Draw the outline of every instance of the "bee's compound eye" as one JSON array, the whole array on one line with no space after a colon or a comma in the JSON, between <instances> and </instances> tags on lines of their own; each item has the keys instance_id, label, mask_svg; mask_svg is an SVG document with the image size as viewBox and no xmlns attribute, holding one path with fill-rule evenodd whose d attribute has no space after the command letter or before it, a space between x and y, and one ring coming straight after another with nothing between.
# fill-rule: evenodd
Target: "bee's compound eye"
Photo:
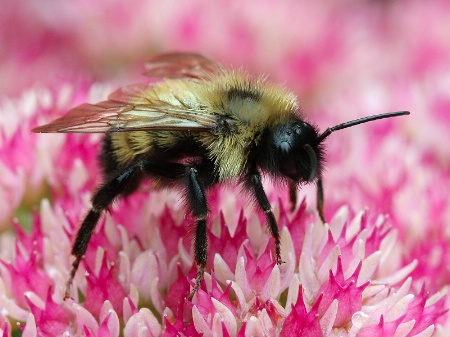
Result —
<instances>
[{"instance_id":1,"label":"bee's compound eye","mask_svg":"<svg viewBox=\"0 0 450 337\"><path fill-rule=\"evenodd\" d=\"M301 135L304 130L307 130L312 127L307 123L305 122L301 122L301 124L296 124L295 127L295 131L297 135Z\"/></svg>"}]
</instances>

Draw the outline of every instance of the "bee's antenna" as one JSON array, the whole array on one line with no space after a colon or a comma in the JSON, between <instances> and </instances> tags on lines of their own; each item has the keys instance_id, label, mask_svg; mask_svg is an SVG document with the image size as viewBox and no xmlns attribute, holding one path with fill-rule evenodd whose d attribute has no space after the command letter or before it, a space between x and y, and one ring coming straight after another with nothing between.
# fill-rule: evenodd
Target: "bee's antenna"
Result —
<instances>
[{"instance_id":1,"label":"bee's antenna","mask_svg":"<svg viewBox=\"0 0 450 337\"><path fill-rule=\"evenodd\" d=\"M397 112L393 112L364 117L362 118L346 122L326 129L317 139L318 143L322 142L325 138L329 136L332 132L354 126L360 124L380 119L388 118L405 115L409 115L411 113L408 111L399 111Z\"/></svg>"}]
</instances>

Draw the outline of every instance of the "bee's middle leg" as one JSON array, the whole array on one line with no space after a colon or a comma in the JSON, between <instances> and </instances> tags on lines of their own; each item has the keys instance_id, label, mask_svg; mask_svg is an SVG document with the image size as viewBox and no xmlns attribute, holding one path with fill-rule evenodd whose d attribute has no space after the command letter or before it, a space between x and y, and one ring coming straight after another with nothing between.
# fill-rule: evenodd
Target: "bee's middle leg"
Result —
<instances>
[{"instance_id":1,"label":"bee's middle leg","mask_svg":"<svg viewBox=\"0 0 450 337\"><path fill-rule=\"evenodd\" d=\"M204 271L207 261L207 253L208 247L206 218L209 211L207 206L207 202L203 187L198 178L198 173L196 168L191 167L187 169L189 178L187 191L188 197L188 203L196 220L194 247L194 255L195 261L198 267L198 270L195 284L189 296L190 301L198 289L203 278Z\"/></svg>"},{"instance_id":2,"label":"bee's middle leg","mask_svg":"<svg viewBox=\"0 0 450 337\"><path fill-rule=\"evenodd\" d=\"M188 298L190 301L199 288L204 274L204 268L206 268L208 243L207 238L207 228L206 219L209 211L203 185L199 179L197 167L175 163L159 163L151 161L146 161L143 166L144 172L150 176L155 176L171 181L178 181L183 180L185 185L187 180L186 192L187 200L187 205L196 221L194 244L194 258L198 268L195 284Z\"/></svg>"}]
</instances>

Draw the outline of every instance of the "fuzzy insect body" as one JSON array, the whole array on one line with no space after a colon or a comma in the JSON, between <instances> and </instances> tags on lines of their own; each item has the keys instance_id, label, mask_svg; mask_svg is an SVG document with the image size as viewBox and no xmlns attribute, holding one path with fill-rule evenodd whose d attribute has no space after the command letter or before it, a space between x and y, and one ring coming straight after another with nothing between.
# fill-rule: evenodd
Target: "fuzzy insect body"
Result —
<instances>
[{"instance_id":1,"label":"fuzzy insect body","mask_svg":"<svg viewBox=\"0 0 450 337\"><path fill-rule=\"evenodd\" d=\"M92 207L82 223L75 240L72 251L75 258L65 294L70 296L70 286L101 214L117 197L131 193L136 189L143 178L150 178L160 186L169 186L177 185L183 188L188 210L195 220L194 258L199 270L189 298L193 297L202 280L207 257L207 220L208 209L205 191L217 183L233 181L243 184L256 201L260 209L265 213L269 230L275 241L275 254L277 263L281 263L279 230L261 181L261 175L265 174L289 186L291 201L295 205L298 185L317 182L317 206L320 217L324 221L322 175L324 151L322 142L332 132L365 122L408 114L404 111L367 117L334 126L319 135L318 128L308 123L301 114L295 96L282 87L271 84L263 78L255 78L242 71L229 70L217 63L198 54L175 53L156 56L148 63L146 75L165 79L159 82L138 84L124 87L111 94L106 101L95 104L84 104L68 111L66 115L46 125L35 128L34 132L90 133L95 132L106 133L100 158L104 173L104 183L92 197Z\"/></svg>"}]
</instances>

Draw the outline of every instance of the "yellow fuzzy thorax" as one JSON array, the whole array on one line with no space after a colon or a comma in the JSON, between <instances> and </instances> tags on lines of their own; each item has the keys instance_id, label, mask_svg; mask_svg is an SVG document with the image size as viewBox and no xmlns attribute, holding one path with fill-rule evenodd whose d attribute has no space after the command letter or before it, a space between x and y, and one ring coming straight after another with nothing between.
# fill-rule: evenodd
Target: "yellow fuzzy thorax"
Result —
<instances>
[{"instance_id":1,"label":"yellow fuzzy thorax","mask_svg":"<svg viewBox=\"0 0 450 337\"><path fill-rule=\"evenodd\" d=\"M231 126L223 132L219 127L216 131L195 133L190 136L186 133L169 131L143 131L111 134L116 158L123 162L131 162L137 155L151 154L155 145L161 148L170 148L185 137L191 137L203 145L208 157L215 165L215 175L220 182L236 178L242 173L245 168L249 153L253 146L257 145L265 128L270 128L277 124L284 123L293 117L298 108L295 96L290 92L281 87L270 84L263 77L255 78L243 72L228 71L209 80L196 81L180 79L165 80L152 86L142 95L132 103L139 104L148 104L154 102L166 104L179 108L216 116L218 120L223 119L232 122Z\"/></svg>"},{"instance_id":2,"label":"yellow fuzzy thorax","mask_svg":"<svg viewBox=\"0 0 450 337\"><path fill-rule=\"evenodd\" d=\"M228 72L223 75L204 85L200 86L199 91L208 105L208 109L232 118L236 120L235 129L229 134L204 135L203 142L208 147L210 158L216 163L216 173L220 182L232 179L240 175L244 169L252 146L257 145L265 128L270 128L277 124L287 122L298 109L295 96L281 87L270 84L263 78L253 78L242 72ZM249 97L241 97L237 94L233 98L228 94L233 90L237 93L247 93Z\"/></svg>"}]
</instances>

